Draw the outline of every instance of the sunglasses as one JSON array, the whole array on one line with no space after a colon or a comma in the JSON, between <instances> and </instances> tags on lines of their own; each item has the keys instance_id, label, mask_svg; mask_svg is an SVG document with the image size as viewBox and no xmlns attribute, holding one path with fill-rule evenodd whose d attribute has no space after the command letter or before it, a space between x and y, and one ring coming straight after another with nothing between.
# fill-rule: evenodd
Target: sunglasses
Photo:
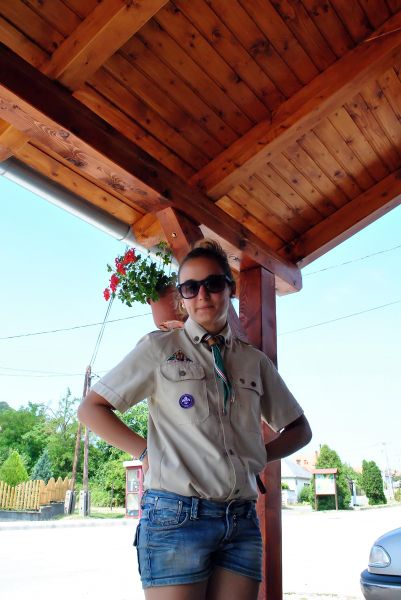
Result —
<instances>
[{"instance_id":1,"label":"sunglasses","mask_svg":"<svg viewBox=\"0 0 401 600\"><path fill-rule=\"evenodd\" d=\"M202 280L194 280L190 279L176 286L181 296L185 299L190 299L196 297L202 285L204 286L208 293L221 293L225 288L227 283L232 285L233 280L226 275L222 274L218 274L214 275L211 275Z\"/></svg>"}]
</instances>

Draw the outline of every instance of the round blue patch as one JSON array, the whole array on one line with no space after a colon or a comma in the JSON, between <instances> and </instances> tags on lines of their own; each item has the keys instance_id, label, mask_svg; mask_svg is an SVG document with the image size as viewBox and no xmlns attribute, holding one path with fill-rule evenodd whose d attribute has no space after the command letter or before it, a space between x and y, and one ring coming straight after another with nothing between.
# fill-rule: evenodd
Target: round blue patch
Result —
<instances>
[{"instance_id":1,"label":"round blue patch","mask_svg":"<svg viewBox=\"0 0 401 600\"><path fill-rule=\"evenodd\" d=\"M195 400L193 396L189 394L185 394L180 397L179 402L180 406L185 409L191 408L194 404Z\"/></svg>"}]
</instances>

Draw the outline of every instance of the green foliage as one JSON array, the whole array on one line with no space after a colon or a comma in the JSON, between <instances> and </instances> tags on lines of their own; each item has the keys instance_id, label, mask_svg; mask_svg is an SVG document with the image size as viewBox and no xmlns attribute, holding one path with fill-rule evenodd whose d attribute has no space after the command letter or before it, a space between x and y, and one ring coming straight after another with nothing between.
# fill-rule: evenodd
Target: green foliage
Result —
<instances>
[{"instance_id":1,"label":"green foliage","mask_svg":"<svg viewBox=\"0 0 401 600\"><path fill-rule=\"evenodd\" d=\"M110 498L111 489L113 492L113 496L117 506L124 506L125 502L125 468L123 465L123 460L130 460L131 458L128 454L120 453L120 450L115 452L120 454L115 458L113 457L102 465L100 467L95 477L95 483L108 493Z\"/></svg>"},{"instance_id":2,"label":"green foliage","mask_svg":"<svg viewBox=\"0 0 401 600\"><path fill-rule=\"evenodd\" d=\"M0 401L0 412L4 410L10 410L10 407L7 402L3 401Z\"/></svg>"},{"instance_id":3,"label":"green foliage","mask_svg":"<svg viewBox=\"0 0 401 600\"><path fill-rule=\"evenodd\" d=\"M327 445L322 445L316 465L316 469L325 468L337 468L338 470L336 477L338 497L338 507L343 510L349 508L351 497L350 487L346 476L347 470L337 453ZM318 496L318 510L331 510L335 509L335 495L331 496Z\"/></svg>"},{"instance_id":4,"label":"green foliage","mask_svg":"<svg viewBox=\"0 0 401 600\"><path fill-rule=\"evenodd\" d=\"M14 450L15 451L11 451L9 456L3 464L0 469L0 481L3 481L12 486L15 486L20 483L24 481L28 480L28 473L21 458L18 452Z\"/></svg>"},{"instance_id":5,"label":"green foliage","mask_svg":"<svg viewBox=\"0 0 401 600\"><path fill-rule=\"evenodd\" d=\"M289 490L289 487L288 483L284 482L281 482L281 490Z\"/></svg>"},{"instance_id":6,"label":"green foliage","mask_svg":"<svg viewBox=\"0 0 401 600\"><path fill-rule=\"evenodd\" d=\"M16 450L21 454L27 456L27 466L29 470L35 464L42 452L46 444L46 438L45 425L46 419L45 406L38 404L29 403L27 407L22 407L17 410L10 408L6 408L0 411L0 459L5 460L11 447Z\"/></svg>"},{"instance_id":7,"label":"green foliage","mask_svg":"<svg viewBox=\"0 0 401 600\"><path fill-rule=\"evenodd\" d=\"M298 502L301 503L311 503L313 500L313 490L310 485L305 485L301 490L298 497Z\"/></svg>"},{"instance_id":8,"label":"green foliage","mask_svg":"<svg viewBox=\"0 0 401 600\"><path fill-rule=\"evenodd\" d=\"M43 480L46 484L52 476L53 477L52 469L49 454L47 449L45 449L33 468L30 479L35 480Z\"/></svg>"},{"instance_id":9,"label":"green foliage","mask_svg":"<svg viewBox=\"0 0 401 600\"><path fill-rule=\"evenodd\" d=\"M368 496L369 505L385 504L387 501L384 493L382 476L379 468L374 461L368 461L364 460L362 464L362 486L365 491L367 498Z\"/></svg>"},{"instance_id":10,"label":"green foliage","mask_svg":"<svg viewBox=\"0 0 401 600\"><path fill-rule=\"evenodd\" d=\"M78 422L76 416L76 410L79 399L71 397L71 393L68 388L65 396L61 398L56 411L52 411L52 417L48 420L46 425L47 437L47 447L52 466L53 475L56 479L59 477L64 478L71 475L74 454L76 435L78 427Z\"/></svg>"},{"instance_id":11,"label":"green foliage","mask_svg":"<svg viewBox=\"0 0 401 600\"><path fill-rule=\"evenodd\" d=\"M401 490L400 488L396 488L394 492L394 498L397 502L401 502Z\"/></svg>"}]
</instances>

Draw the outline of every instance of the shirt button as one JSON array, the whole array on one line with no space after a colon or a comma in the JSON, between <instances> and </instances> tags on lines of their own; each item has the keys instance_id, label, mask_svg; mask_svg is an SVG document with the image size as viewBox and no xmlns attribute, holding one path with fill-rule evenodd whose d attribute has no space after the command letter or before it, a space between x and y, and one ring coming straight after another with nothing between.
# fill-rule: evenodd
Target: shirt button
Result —
<instances>
[{"instance_id":1,"label":"shirt button","mask_svg":"<svg viewBox=\"0 0 401 600\"><path fill-rule=\"evenodd\" d=\"M256 386L256 382L254 381L252 381L251 384L251 386L255 387Z\"/></svg>"},{"instance_id":2,"label":"shirt button","mask_svg":"<svg viewBox=\"0 0 401 600\"><path fill-rule=\"evenodd\" d=\"M199 336L195 336L194 339L195 342L198 342L199 340Z\"/></svg>"},{"instance_id":3,"label":"shirt button","mask_svg":"<svg viewBox=\"0 0 401 600\"><path fill-rule=\"evenodd\" d=\"M179 370L179 374L180 376L184 376L186 375L186 371L183 370Z\"/></svg>"},{"instance_id":4,"label":"shirt button","mask_svg":"<svg viewBox=\"0 0 401 600\"><path fill-rule=\"evenodd\" d=\"M244 384L245 382L246 381L242 378L240 378L240 383Z\"/></svg>"}]
</instances>

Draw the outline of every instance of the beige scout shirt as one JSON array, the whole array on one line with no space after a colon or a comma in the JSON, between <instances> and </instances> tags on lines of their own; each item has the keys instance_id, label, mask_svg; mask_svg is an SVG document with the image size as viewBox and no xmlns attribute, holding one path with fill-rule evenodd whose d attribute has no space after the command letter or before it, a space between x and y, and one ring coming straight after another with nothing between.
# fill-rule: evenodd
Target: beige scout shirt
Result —
<instances>
[{"instance_id":1,"label":"beige scout shirt","mask_svg":"<svg viewBox=\"0 0 401 600\"><path fill-rule=\"evenodd\" d=\"M222 351L225 367L234 391L233 401L228 404L227 414L223 414L224 391L220 380L215 377L211 349L201 341L206 330L189 318L183 328L167 332L155 331L142 338L134 349L111 371L93 386L93 390L105 398L121 412L148 397L149 415L148 441L149 469L145 478L145 488L168 490L178 494L225 501L235 498L253 499L257 497L256 476L265 466L266 456L260 425L261 417L277 432L300 416L303 411L289 391L272 363L264 353L232 336L228 324L221 333L226 340Z\"/></svg>"}]
</instances>

